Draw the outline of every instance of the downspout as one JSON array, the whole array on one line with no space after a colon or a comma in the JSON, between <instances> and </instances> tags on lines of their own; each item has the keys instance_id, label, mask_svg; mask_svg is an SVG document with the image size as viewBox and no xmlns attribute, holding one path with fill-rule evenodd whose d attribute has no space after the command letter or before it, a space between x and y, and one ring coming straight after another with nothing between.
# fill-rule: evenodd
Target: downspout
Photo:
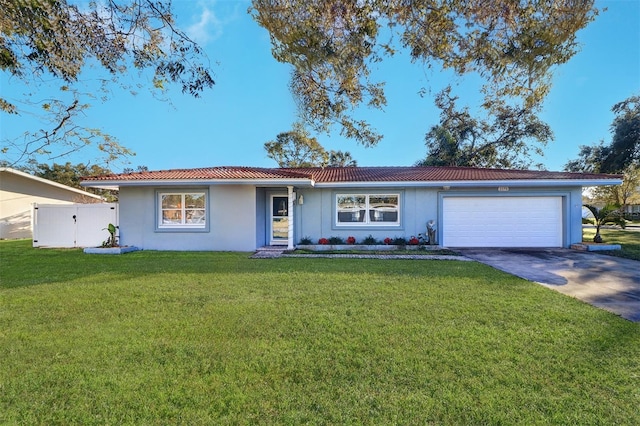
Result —
<instances>
[{"instance_id":1,"label":"downspout","mask_svg":"<svg viewBox=\"0 0 640 426\"><path fill-rule=\"evenodd\" d=\"M293 186L287 186L288 192L288 207L287 211L288 221L288 232L287 249L290 250L294 249L293 242L293 232L294 226L293 219L294 221L293 214L294 207L293 190Z\"/></svg>"}]
</instances>

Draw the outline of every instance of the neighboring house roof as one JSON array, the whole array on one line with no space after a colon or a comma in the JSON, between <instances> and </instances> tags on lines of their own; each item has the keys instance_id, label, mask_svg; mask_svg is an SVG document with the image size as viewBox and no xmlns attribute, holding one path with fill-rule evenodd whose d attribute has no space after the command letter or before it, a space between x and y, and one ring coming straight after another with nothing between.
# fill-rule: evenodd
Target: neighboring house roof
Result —
<instances>
[{"instance_id":1,"label":"neighboring house roof","mask_svg":"<svg viewBox=\"0 0 640 426\"><path fill-rule=\"evenodd\" d=\"M64 190L73 193L86 197L93 198L97 200L104 201L103 197L88 192L82 189L75 188L55 182L42 178L34 176L24 172L10 168L6 167L0 167L0 173L6 173L21 177L30 180L44 184Z\"/></svg>"},{"instance_id":2,"label":"neighboring house roof","mask_svg":"<svg viewBox=\"0 0 640 426\"><path fill-rule=\"evenodd\" d=\"M82 181L82 186L105 187L150 185L166 185L224 183L251 183L259 185L271 184L326 187L347 186L371 186L375 185L388 186L401 184L412 186L445 186L449 184L459 186L475 186L500 184L513 186L572 185L592 186L621 184L622 176L618 175L520 170L485 169L460 167L419 167L338 167L316 168L267 168L245 167L219 167L138 172L86 178Z\"/></svg>"}]
</instances>

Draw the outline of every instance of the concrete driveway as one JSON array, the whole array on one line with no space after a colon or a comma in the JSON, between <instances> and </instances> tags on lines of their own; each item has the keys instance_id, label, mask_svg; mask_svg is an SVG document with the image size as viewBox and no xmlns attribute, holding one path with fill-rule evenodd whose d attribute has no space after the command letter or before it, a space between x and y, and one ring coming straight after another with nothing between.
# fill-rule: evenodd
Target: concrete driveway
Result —
<instances>
[{"instance_id":1,"label":"concrete driveway","mask_svg":"<svg viewBox=\"0 0 640 426\"><path fill-rule=\"evenodd\" d=\"M461 249L460 251L464 256L525 279L542 284L542 285L614 313L634 322L640 322L640 262L591 252L581 252L568 249Z\"/></svg>"}]
</instances>

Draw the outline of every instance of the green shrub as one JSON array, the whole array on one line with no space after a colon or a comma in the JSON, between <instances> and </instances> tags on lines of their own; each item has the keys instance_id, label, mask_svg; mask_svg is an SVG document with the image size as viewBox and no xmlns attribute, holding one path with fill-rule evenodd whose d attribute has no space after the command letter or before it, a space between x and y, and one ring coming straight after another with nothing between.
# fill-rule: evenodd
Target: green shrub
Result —
<instances>
[{"instance_id":1,"label":"green shrub","mask_svg":"<svg viewBox=\"0 0 640 426\"><path fill-rule=\"evenodd\" d=\"M340 237L334 236L329 238L329 244L334 245L340 245L345 244L344 240Z\"/></svg>"},{"instance_id":2,"label":"green shrub","mask_svg":"<svg viewBox=\"0 0 640 426\"><path fill-rule=\"evenodd\" d=\"M378 245L379 243L379 241L371 235L370 235L363 239L362 244L369 245Z\"/></svg>"},{"instance_id":3,"label":"green shrub","mask_svg":"<svg viewBox=\"0 0 640 426\"><path fill-rule=\"evenodd\" d=\"M403 237L394 237L393 240L392 244L394 245L398 245L402 246L406 245L407 242L406 241Z\"/></svg>"},{"instance_id":4,"label":"green shrub","mask_svg":"<svg viewBox=\"0 0 640 426\"><path fill-rule=\"evenodd\" d=\"M309 245L314 244L309 236L304 236L306 237L302 237L299 244L304 245Z\"/></svg>"}]
</instances>

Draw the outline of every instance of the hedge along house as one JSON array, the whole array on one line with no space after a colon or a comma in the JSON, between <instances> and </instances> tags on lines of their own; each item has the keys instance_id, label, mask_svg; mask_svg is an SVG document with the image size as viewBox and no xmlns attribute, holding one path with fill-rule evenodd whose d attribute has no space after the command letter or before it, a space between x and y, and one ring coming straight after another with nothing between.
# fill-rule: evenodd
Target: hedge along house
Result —
<instances>
[{"instance_id":1,"label":"hedge along house","mask_svg":"<svg viewBox=\"0 0 640 426\"><path fill-rule=\"evenodd\" d=\"M615 185L622 183L619 175L445 167L391 167L283 168L215 167L195 169L141 172L86 178L82 186L119 189L120 238L122 244L155 250L209 250L253 251L265 245L284 245L292 249L305 236L315 242L321 238L354 236L358 242L370 235L377 239L400 237L406 238L426 232L426 223L432 220L436 223L437 244L447 247L567 247L582 240L582 188L586 186Z\"/></svg>"}]
</instances>

